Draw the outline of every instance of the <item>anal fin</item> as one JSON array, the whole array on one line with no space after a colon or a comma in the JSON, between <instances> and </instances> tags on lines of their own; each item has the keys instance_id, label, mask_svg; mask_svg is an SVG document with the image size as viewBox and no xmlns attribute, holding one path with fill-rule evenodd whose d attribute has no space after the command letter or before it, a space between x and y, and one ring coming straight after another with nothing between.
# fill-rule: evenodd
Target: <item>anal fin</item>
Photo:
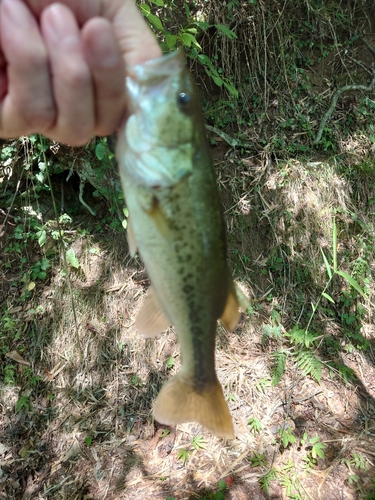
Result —
<instances>
[{"instance_id":1,"label":"anal fin","mask_svg":"<svg viewBox=\"0 0 375 500\"><path fill-rule=\"evenodd\" d=\"M135 325L141 335L147 338L151 338L156 336L166 330L167 327L171 325L171 323L163 311L151 286L148 291L141 309L136 318Z\"/></svg>"}]
</instances>

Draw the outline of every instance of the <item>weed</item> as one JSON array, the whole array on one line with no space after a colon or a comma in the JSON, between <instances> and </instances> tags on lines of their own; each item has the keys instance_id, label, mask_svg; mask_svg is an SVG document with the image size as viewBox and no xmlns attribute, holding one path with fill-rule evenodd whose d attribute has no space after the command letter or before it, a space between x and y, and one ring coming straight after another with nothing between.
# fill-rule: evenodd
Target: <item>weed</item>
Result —
<instances>
[{"instance_id":1,"label":"weed","mask_svg":"<svg viewBox=\"0 0 375 500\"><path fill-rule=\"evenodd\" d=\"M251 432L255 433L253 434L260 433L262 429L262 425L260 421L256 418L254 417L250 417L248 420L247 424L249 427Z\"/></svg>"},{"instance_id":2,"label":"weed","mask_svg":"<svg viewBox=\"0 0 375 500\"><path fill-rule=\"evenodd\" d=\"M253 467L265 466L267 465L267 461L265 455L263 454L259 454L256 452L254 452L254 455L249 458L249 460L252 468Z\"/></svg>"},{"instance_id":3,"label":"weed","mask_svg":"<svg viewBox=\"0 0 375 500\"><path fill-rule=\"evenodd\" d=\"M31 406L30 400L28 396L24 395L20 397L16 403L16 412L20 412L23 408L27 410L30 410Z\"/></svg>"},{"instance_id":4,"label":"weed","mask_svg":"<svg viewBox=\"0 0 375 500\"><path fill-rule=\"evenodd\" d=\"M190 456L190 452L186 449L185 448L181 448L177 453L177 459L181 460L184 466Z\"/></svg>"},{"instance_id":5,"label":"weed","mask_svg":"<svg viewBox=\"0 0 375 500\"><path fill-rule=\"evenodd\" d=\"M201 435L199 435L192 438L191 441L192 446L197 450L202 449L206 449L206 443Z\"/></svg>"},{"instance_id":6,"label":"weed","mask_svg":"<svg viewBox=\"0 0 375 500\"><path fill-rule=\"evenodd\" d=\"M296 443L296 438L293 433L291 428L287 427L286 429L282 428L279 429L278 433L282 444L285 449L292 444Z\"/></svg>"}]
</instances>

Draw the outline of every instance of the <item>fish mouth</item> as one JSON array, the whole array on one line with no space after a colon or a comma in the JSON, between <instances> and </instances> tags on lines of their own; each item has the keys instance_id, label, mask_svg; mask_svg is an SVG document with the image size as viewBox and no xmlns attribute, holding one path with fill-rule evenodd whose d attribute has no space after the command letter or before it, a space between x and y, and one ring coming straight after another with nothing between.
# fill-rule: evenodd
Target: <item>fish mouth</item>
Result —
<instances>
[{"instance_id":1,"label":"fish mouth","mask_svg":"<svg viewBox=\"0 0 375 500\"><path fill-rule=\"evenodd\" d=\"M159 58L153 59L139 65L129 66L127 69L128 78L132 79L138 84L144 84L151 81L154 82L160 79L161 80L172 77L180 72L185 66L185 54L182 48Z\"/></svg>"}]
</instances>

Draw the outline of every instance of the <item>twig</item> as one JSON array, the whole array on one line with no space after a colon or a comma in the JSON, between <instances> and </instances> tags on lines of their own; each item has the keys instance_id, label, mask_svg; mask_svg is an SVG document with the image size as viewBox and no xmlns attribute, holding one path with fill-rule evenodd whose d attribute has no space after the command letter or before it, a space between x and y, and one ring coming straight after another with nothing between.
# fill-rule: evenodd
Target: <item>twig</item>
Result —
<instances>
[{"instance_id":1,"label":"twig","mask_svg":"<svg viewBox=\"0 0 375 500\"><path fill-rule=\"evenodd\" d=\"M373 68L371 71L372 76L372 80L368 86L362 85L349 85L338 88L335 92L332 97L331 104L329 108L322 118L314 143L315 144L319 143L321 139L325 125L331 116L336 106L338 99L343 92L354 90L360 90L366 92L370 92L374 89L375 83L375 71ZM361 40L375 58L375 49L364 37L360 37ZM360 66L366 71L368 72L369 70L363 66L363 64L351 58L350 59L355 62Z\"/></svg>"},{"instance_id":2,"label":"twig","mask_svg":"<svg viewBox=\"0 0 375 500\"><path fill-rule=\"evenodd\" d=\"M360 39L371 53L375 58L375 48L363 37L360 38Z\"/></svg>"},{"instance_id":3,"label":"twig","mask_svg":"<svg viewBox=\"0 0 375 500\"><path fill-rule=\"evenodd\" d=\"M221 130L215 127L214 127L207 124L205 126L206 130L207 130L214 133L218 136L222 138L228 144L233 148L240 147L252 147L252 144L243 142L241 140L230 137L230 136Z\"/></svg>"},{"instance_id":4,"label":"twig","mask_svg":"<svg viewBox=\"0 0 375 500\"><path fill-rule=\"evenodd\" d=\"M359 90L367 92L371 92L374 88L375 84L375 73L369 86L361 85L348 85L337 89L333 95L330 107L324 115L321 121L317 135L314 141L314 144L318 144L321 139L325 125L331 116L335 109L338 99L343 92L354 90Z\"/></svg>"}]
</instances>

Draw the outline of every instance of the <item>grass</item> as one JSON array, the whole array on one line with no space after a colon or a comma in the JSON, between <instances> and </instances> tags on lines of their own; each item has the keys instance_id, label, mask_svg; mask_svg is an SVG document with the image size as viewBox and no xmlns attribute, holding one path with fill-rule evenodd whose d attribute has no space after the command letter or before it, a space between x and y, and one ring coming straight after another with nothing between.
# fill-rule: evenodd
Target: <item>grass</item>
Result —
<instances>
[{"instance_id":1,"label":"grass","mask_svg":"<svg viewBox=\"0 0 375 500\"><path fill-rule=\"evenodd\" d=\"M84 233L72 223L64 240L71 257L66 270L58 253L48 258L39 243L25 235L17 241L26 248L39 248L35 263L50 259L43 278L27 274L27 266L21 262L25 251L14 248L14 226L8 227L4 267L8 280L1 284L8 297L3 304L0 321L1 350L3 357L1 399L6 430L18 423L12 440L23 465L16 476L50 467L42 486L56 499L61 491L71 499L83 492L101 498L110 493L115 499L124 494L141 495L147 486L153 498L194 498L218 500L233 495L283 492L287 498L313 498L317 479L322 492L330 490L332 469L344 489L364 498L370 494L372 454L371 422L361 402L374 368L372 351L374 343L371 325L373 241L373 210L358 212L351 198L350 175L343 175L343 166L323 162L317 167L306 161L277 162L255 183L257 169L248 180L254 187L232 181L233 177L240 178L244 163L238 160L228 178L225 170L219 173L223 193L230 196L226 201L231 262L247 293L253 298L250 316L243 315L238 330L232 335L218 327L217 368L234 418L237 438L232 442L220 441L195 424L183 424L175 429L161 428L151 420L152 404L163 382L180 367L179 347L172 330L151 341L138 337L133 321L149 283L140 262L128 258L125 235L107 228L105 233ZM361 296L339 269L351 276L366 292ZM319 377L306 367L307 358L319 363ZM277 354L284 353L282 365L274 365ZM72 296L68 293L66 273L70 273ZM25 287L32 281L35 285L25 297ZM367 392L367 404L375 406L371 395ZM21 491L8 483L8 492ZM6 473L13 471L10 461ZM76 318L71 307L74 300Z\"/></svg>"}]
</instances>

